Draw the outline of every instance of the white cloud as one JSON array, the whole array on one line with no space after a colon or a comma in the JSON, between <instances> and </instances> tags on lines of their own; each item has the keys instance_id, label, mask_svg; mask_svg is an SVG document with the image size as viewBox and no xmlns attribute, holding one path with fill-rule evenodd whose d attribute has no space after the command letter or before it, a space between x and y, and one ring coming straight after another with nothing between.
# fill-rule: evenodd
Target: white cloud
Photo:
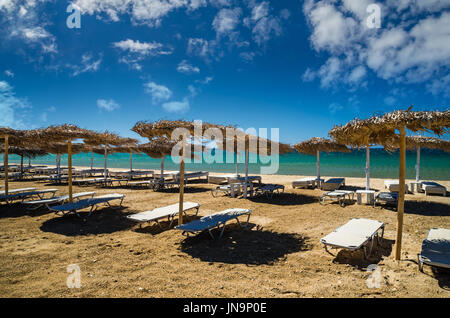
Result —
<instances>
[{"instance_id":1,"label":"white cloud","mask_svg":"<svg viewBox=\"0 0 450 318\"><path fill-rule=\"evenodd\" d=\"M253 39L258 45L262 45L271 39L273 35L278 36L282 35L282 29L279 16L278 18L270 14L270 6L268 1L264 1L258 4L254 3L250 3L250 7L252 8L250 18L244 19L244 23L247 27L252 29L252 35ZM283 11L279 13L285 19L288 12Z\"/></svg>"},{"instance_id":2,"label":"white cloud","mask_svg":"<svg viewBox=\"0 0 450 318\"><path fill-rule=\"evenodd\" d=\"M73 71L73 76L77 76L84 73L89 72L94 72L98 71L99 68L102 61L102 56L100 55L96 60L91 53L86 53L82 55L82 59L80 64L78 65L69 65L69 66Z\"/></svg>"},{"instance_id":3,"label":"white cloud","mask_svg":"<svg viewBox=\"0 0 450 318\"><path fill-rule=\"evenodd\" d=\"M338 103L333 103L331 104L330 104L328 108L329 108L330 113L334 115L335 114L341 110L343 110L344 107Z\"/></svg>"},{"instance_id":4,"label":"white cloud","mask_svg":"<svg viewBox=\"0 0 450 318\"><path fill-rule=\"evenodd\" d=\"M345 0L341 2L330 0L308 0L304 2L303 10L311 29L310 41L312 46L316 51L328 54L328 61L317 70L308 69L303 76L304 80L320 79L322 88L345 84L353 88L367 85L367 77L370 72L382 79L400 83L427 83L427 89L434 94L444 91L438 83L444 81L450 67L450 33L448 27L450 23L450 2L433 0L421 1L406 0L398 1L389 0L380 5L382 9L382 21L380 29L370 29L365 25L368 17L367 5L373 1L365 0L357 1Z\"/></svg>"},{"instance_id":5,"label":"white cloud","mask_svg":"<svg viewBox=\"0 0 450 318\"><path fill-rule=\"evenodd\" d=\"M149 82L144 84L145 91L152 96L152 100L154 104L162 102L169 100L172 96L172 93L170 89L163 85L156 84L155 82Z\"/></svg>"},{"instance_id":6,"label":"white cloud","mask_svg":"<svg viewBox=\"0 0 450 318\"><path fill-rule=\"evenodd\" d=\"M176 101L164 103L162 106L167 112L176 113L184 113L186 112L190 109L190 105L188 100L186 99L182 101Z\"/></svg>"},{"instance_id":7,"label":"white cloud","mask_svg":"<svg viewBox=\"0 0 450 318\"><path fill-rule=\"evenodd\" d=\"M4 73L7 77L9 77L13 78L14 77L14 73L13 72L9 70L5 70Z\"/></svg>"},{"instance_id":8,"label":"white cloud","mask_svg":"<svg viewBox=\"0 0 450 318\"><path fill-rule=\"evenodd\" d=\"M190 64L189 64L187 60L182 60L177 67L177 71L181 73L187 74L198 73L200 72L200 69Z\"/></svg>"},{"instance_id":9,"label":"white cloud","mask_svg":"<svg viewBox=\"0 0 450 318\"><path fill-rule=\"evenodd\" d=\"M234 9L221 9L216 16L213 21L212 25L218 36L229 34L231 32L236 28L239 23L242 11L239 7Z\"/></svg>"},{"instance_id":10,"label":"white cloud","mask_svg":"<svg viewBox=\"0 0 450 318\"><path fill-rule=\"evenodd\" d=\"M40 48L41 52L47 54L53 54L58 52L55 36L46 29L48 25L47 19L43 18L46 3L50 2L52 0L42 0L38 1L34 0L12 1L6 0L0 0L0 23L2 26L2 31L0 34L4 41L19 39L25 44L32 48Z\"/></svg>"},{"instance_id":11,"label":"white cloud","mask_svg":"<svg viewBox=\"0 0 450 318\"><path fill-rule=\"evenodd\" d=\"M172 54L172 49L164 48L163 44L156 42L141 42L137 40L136 41L129 39L113 43L113 47L117 48L127 53L118 60L121 62L127 64L132 68L137 70L141 70L142 66L141 67L140 62L149 56L168 55Z\"/></svg>"},{"instance_id":12,"label":"white cloud","mask_svg":"<svg viewBox=\"0 0 450 318\"><path fill-rule=\"evenodd\" d=\"M214 54L216 43L214 40L210 41L200 38L189 38L188 42L187 53L190 54L199 56L205 59L205 60L209 60Z\"/></svg>"},{"instance_id":13,"label":"white cloud","mask_svg":"<svg viewBox=\"0 0 450 318\"><path fill-rule=\"evenodd\" d=\"M26 109L31 107L27 100L20 98L16 97L12 87L5 81L0 81L0 114L2 114L0 117L0 126L10 127L17 129L22 129L26 127L25 123L26 113Z\"/></svg>"},{"instance_id":14,"label":"white cloud","mask_svg":"<svg viewBox=\"0 0 450 318\"><path fill-rule=\"evenodd\" d=\"M97 107L101 110L105 110L109 112L111 112L120 108L120 105L112 99L107 100L103 99L98 99L97 102Z\"/></svg>"}]
</instances>

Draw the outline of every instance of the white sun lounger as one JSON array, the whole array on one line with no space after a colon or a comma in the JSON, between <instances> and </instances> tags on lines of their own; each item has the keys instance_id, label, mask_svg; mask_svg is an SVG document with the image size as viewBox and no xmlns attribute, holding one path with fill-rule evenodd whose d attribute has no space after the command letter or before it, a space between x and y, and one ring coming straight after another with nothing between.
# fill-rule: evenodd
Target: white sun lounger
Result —
<instances>
[{"instance_id":1,"label":"white sun lounger","mask_svg":"<svg viewBox=\"0 0 450 318\"><path fill-rule=\"evenodd\" d=\"M8 192L8 194L13 194L23 192L28 192L36 190L36 188L32 187L28 188L12 189L11 188ZM5 195L5 191L0 191L0 196Z\"/></svg>"},{"instance_id":2,"label":"white sun lounger","mask_svg":"<svg viewBox=\"0 0 450 318\"><path fill-rule=\"evenodd\" d=\"M434 228L429 231L427 238L423 241L422 246L422 250L418 257L419 270L423 273L423 265L426 265L450 269L450 230L441 228Z\"/></svg>"},{"instance_id":3,"label":"white sun lounger","mask_svg":"<svg viewBox=\"0 0 450 318\"><path fill-rule=\"evenodd\" d=\"M442 194L440 195L446 196L446 191L447 193L446 187L436 182L432 181L421 181L420 186L423 192L425 192L425 195L434 194Z\"/></svg>"},{"instance_id":4,"label":"white sun lounger","mask_svg":"<svg viewBox=\"0 0 450 318\"><path fill-rule=\"evenodd\" d=\"M384 183L385 188L389 190L391 192L399 192L399 181L397 180L385 180ZM408 193L409 189L408 190L408 186L405 182L405 193Z\"/></svg>"},{"instance_id":5,"label":"white sun lounger","mask_svg":"<svg viewBox=\"0 0 450 318\"><path fill-rule=\"evenodd\" d=\"M326 181L322 183L321 188L322 190L327 191L331 191L339 189L341 186L345 186L345 178L331 178Z\"/></svg>"},{"instance_id":6,"label":"white sun lounger","mask_svg":"<svg viewBox=\"0 0 450 318\"><path fill-rule=\"evenodd\" d=\"M27 199L31 198L36 197L40 199L44 199L44 195L50 193L51 193L53 197L58 190L59 189L45 189L43 190L36 190L24 192L20 192L6 195L1 195L0 197L0 201L6 201L6 203L19 200L23 202Z\"/></svg>"},{"instance_id":7,"label":"white sun lounger","mask_svg":"<svg viewBox=\"0 0 450 318\"><path fill-rule=\"evenodd\" d=\"M364 255L365 258L369 257L372 251L374 238L379 240L383 237L384 233L385 224L379 221L367 219L360 219L354 218L344 225L338 228L334 231L320 240L320 241L324 246L326 251L329 252L327 248L329 246L332 248L343 248L351 251L355 251L359 249L363 249ZM379 236L379 232L381 229L381 236ZM368 248L369 242L371 247Z\"/></svg>"},{"instance_id":8,"label":"white sun lounger","mask_svg":"<svg viewBox=\"0 0 450 318\"><path fill-rule=\"evenodd\" d=\"M183 225L174 228L183 231L181 235L189 236L192 234L197 234L207 230L212 238L214 239L214 235L212 233L212 229L216 228L221 229L219 237L220 239L223 235L227 222L234 219L242 226L238 218L244 215L248 215L245 225L246 226L248 225L251 214L251 209L229 209L227 210L203 217L199 219Z\"/></svg>"},{"instance_id":9,"label":"white sun lounger","mask_svg":"<svg viewBox=\"0 0 450 318\"><path fill-rule=\"evenodd\" d=\"M229 183L231 179L236 180L236 179L241 176L237 174L226 174L228 175L214 176L209 175L208 178L208 183L214 184L218 184Z\"/></svg>"},{"instance_id":10,"label":"white sun lounger","mask_svg":"<svg viewBox=\"0 0 450 318\"><path fill-rule=\"evenodd\" d=\"M48 209L50 209L50 205L54 204L63 203L68 200L69 200L69 195L66 195L62 196L57 196L47 199L28 201L22 203L26 205L28 210L36 210L41 207L44 206ZM83 192L79 193L74 193L72 196L73 199L79 199L83 197L89 196L93 197L95 194L95 192Z\"/></svg>"},{"instance_id":11,"label":"white sun lounger","mask_svg":"<svg viewBox=\"0 0 450 318\"><path fill-rule=\"evenodd\" d=\"M264 184L262 185L257 187L255 191L255 195L259 195L258 194L267 196L267 198L273 198L273 195L276 194L284 193L285 187L284 185L274 184Z\"/></svg>"},{"instance_id":12,"label":"white sun lounger","mask_svg":"<svg viewBox=\"0 0 450 318\"><path fill-rule=\"evenodd\" d=\"M121 194L109 194L100 196L81 200L77 202L64 204L59 206L53 206L49 208L57 214L61 213L63 215L74 213L80 218L78 211L85 208L90 208L88 216L90 216L97 208L99 204L105 203L109 206L111 206L109 202L113 200L121 200L119 205L121 208L125 195Z\"/></svg>"},{"instance_id":13,"label":"white sun lounger","mask_svg":"<svg viewBox=\"0 0 450 318\"><path fill-rule=\"evenodd\" d=\"M314 188L319 186L320 188L320 184L325 180L323 179L318 180L317 178L312 177L308 177L306 178L301 179L297 180L294 180L292 183L292 187L295 188Z\"/></svg>"},{"instance_id":14,"label":"white sun lounger","mask_svg":"<svg viewBox=\"0 0 450 318\"><path fill-rule=\"evenodd\" d=\"M354 191L346 190L334 190L336 191L331 191L326 193L321 196L319 200L320 204L324 205L327 201L337 201L343 208L345 205L345 200L347 199L353 201L355 192Z\"/></svg>"},{"instance_id":15,"label":"white sun lounger","mask_svg":"<svg viewBox=\"0 0 450 318\"><path fill-rule=\"evenodd\" d=\"M154 209L154 210L139 213L126 216L129 219L138 222L156 222L160 228L162 228L159 222L162 218L167 218L170 222L169 229L172 226L174 219L179 213L179 204L177 203L172 205ZM183 213L187 216L186 212L192 209L196 209L196 215L197 215L200 207L200 203L188 202L183 202Z\"/></svg>"}]
</instances>

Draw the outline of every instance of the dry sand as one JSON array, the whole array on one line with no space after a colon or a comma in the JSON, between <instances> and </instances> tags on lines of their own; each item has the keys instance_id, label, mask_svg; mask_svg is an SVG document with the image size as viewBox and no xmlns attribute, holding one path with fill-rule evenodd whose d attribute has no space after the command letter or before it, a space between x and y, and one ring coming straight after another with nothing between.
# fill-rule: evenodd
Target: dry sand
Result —
<instances>
[{"instance_id":1,"label":"dry sand","mask_svg":"<svg viewBox=\"0 0 450 318\"><path fill-rule=\"evenodd\" d=\"M206 233L187 240L178 230L161 230L155 225L140 226L126 220L123 216L179 202L176 190L160 192L124 188L111 189L88 187L75 187L74 192L92 190L99 194L116 192L126 194L123 209L101 208L85 222L75 216L60 217L45 211L26 213L20 205L0 208L0 297L450 297L450 271L425 268L425 274L418 272L417 255L428 230L434 227L450 228L450 197L407 194L402 256L401 262L394 261L393 252L396 229L396 211L353 204L342 208L338 204L320 205L317 198L324 192L318 190L292 189L290 182L301 176L263 176L263 182L286 184L286 193L270 200L262 198L247 200L224 197L212 198L210 191L214 186L203 182L191 184L186 190L185 199L201 203L200 215L205 215L232 207L252 209L251 228L242 230L235 226L229 226L222 240L212 240ZM352 218L363 218L376 219L386 223L385 237L368 261L364 261L360 252L351 253L332 249L333 256L325 252L318 240ZM69 264L78 264L81 270L81 288L69 289L66 284ZM377 264L381 279L379 288L368 288L367 280L371 274L366 269L369 264ZM34 186L43 188L45 183L23 182L12 182L10 188ZM347 186L364 187L365 179L346 178ZM372 179L373 188L383 190L383 179ZM67 194L67 186L57 186L60 194ZM450 182L441 182L449 188Z\"/></svg>"}]
</instances>

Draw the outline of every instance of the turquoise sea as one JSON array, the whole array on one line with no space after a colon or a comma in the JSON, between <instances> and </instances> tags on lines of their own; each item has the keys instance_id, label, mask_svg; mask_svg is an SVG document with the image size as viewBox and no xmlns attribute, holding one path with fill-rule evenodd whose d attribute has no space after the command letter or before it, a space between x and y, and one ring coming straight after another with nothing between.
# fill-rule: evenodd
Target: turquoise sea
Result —
<instances>
[{"instance_id":1,"label":"turquoise sea","mask_svg":"<svg viewBox=\"0 0 450 318\"><path fill-rule=\"evenodd\" d=\"M365 150L356 150L351 153L321 153L321 175L326 176L357 177L365 177ZM450 180L450 154L439 150L422 149L421 154L421 179ZM380 148L373 148L371 152L371 177L378 178L398 178L399 152L389 153ZM291 153L280 157L280 166L277 174L286 175L316 175L316 156ZM204 163L186 163L186 170L200 170L214 172L224 172L231 173L236 171L235 164L216 163L212 164ZM160 159L153 159L144 154L140 155L133 154L133 169L160 169ZM113 154L108 156L108 167L130 169L129 154ZM416 151L408 151L406 159L406 178L415 179ZM73 166L90 166L91 153L82 153L73 156ZM32 164L48 164L55 165L56 158L53 154L32 160ZM178 170L178 165L174 163L171 158L167 156L165 163L165 170ZM94 167L103 167L104 157L100 155L94 154ZM259 174L261 164L249 163L249 173ZM10 163L20 163L20 157L10 154ZM67 165L67 156L63 156L61 162L63 166ZM244 172L244 163L240 163L239 167L240 173ZM255 160L257 156L250 154L250 160ZM29 163L26 158L23 163ZM239 160L243 160L243 155Z\"/></svg>"}]
</instances>

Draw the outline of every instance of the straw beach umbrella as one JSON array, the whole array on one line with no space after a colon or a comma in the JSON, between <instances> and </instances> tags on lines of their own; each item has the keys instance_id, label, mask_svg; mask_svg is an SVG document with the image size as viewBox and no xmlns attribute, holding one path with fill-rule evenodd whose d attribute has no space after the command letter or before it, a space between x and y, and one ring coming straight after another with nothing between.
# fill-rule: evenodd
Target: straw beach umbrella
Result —
<instances>
[{"instance_id":1,"label":"straw beach umbrella","mask_svg":"<svg viewBox=\"0 0 450 318\"><path fill-rule=\"evenodd\" d=\"M315 137L305 141L297 144L293 146L296 151L300 153L303 153L312 155L316 155L317 159L316 165L317 167L317 179L320 184L320 152L350 152L350 149L344 145L340 144L333 140L323 138Z\"/></svg>"},{"instance_id":2,"label":"straw beach umbrella","mask_svg":"<svg viewBox=\"0 0 450 318\"><path fill-rule=\"evenodd\" d=\"M400 261L404 208L405 186L405 168L406 146L406 129L415 132L421 132L425 131L438 135L442 135L448 132L450 125L450 111L411 111L411 107L405 111L396 111L378 116L375 115L365 120L356 119L342 126L336 126L328 133L338 142L358 147L367 144L372 140L385 147L389 152L397 147L400 147L399 178L399 196L397 213L398 221L396 243L395 259Z\"/></svg>"},{"instance_id":3,"label":"straw beach umbrella","mask_svg":"<svg viewBox=\"0 0 450 318\"><path fill-rule=\"evenodd\" d=\"M108 152L114 152L115 147L123 146L127 146L131 147L136 146L138 140L130 138L124 138L114 133L106 131L102 133L95 132L83 140L86 145L91 147L91 151L96 152L93 148L100 146L103 148L104 160L104 177L106 181L108 175L107 170L107 160Z\"/></svg>"},{"instance_id":4,"label":"straw beach umbrella","mask_svg":"<svg viewBox=\"0 0 450 318\"><path fill-rule=\"evenodd\" d=\"M8 150L8 154L13 154L17 155L21 157L21 164L20 173L23 174L24 169L23 164L23 160L24 158L28 158L29 160L33 159L37 157L44 156L48 154L47 152L41 149L35 148L31 148L20 146L22 147L14 146L10 146ZM0 153L4 153L5 152L4 145L0 143Z\"/></svg>"},{"instance_id":5,"label":"straw beach umbrella","mask_svg":"<svg viewBox=\"0 0 450 318\"><path fill-rule=\"evenodd\" d=\"M158 137L151 140L151 142L139 145L138 149L142 152L153 158L157 159L161 159L160 174L160 181L164 181L164 165L165 157L171 154L173 148L177 143L166 138Z\"/></svg>"},{"instance_id":6,"label":"straw beach umbrella","mask_svg":"<svg viewBox=\"0 0 450 318\"><path fill-rule=\"evenodd\" d=\"M157 138L161 138L178 142L181 142L180 171L180 182L179 205L179 225L183 224L183 213L184 191L184 184L185 180L184 175L185 163L184 158L186 154L187 142L195 140L195 135L203 137L204 131L210 128L214 128L225 132L225 127L208 123L201 122L201 126L198 122L192 122L181 120L169 121L171 120L162 120L154 122L147 122L141 121L135 124L135 125L131 130L135 132L141 136L149 139L150 143ZM181 135L177 136L178 140L173 140L171 135L179 129L183 129L183 131L178 131Z\"/></svg>"},{"instance_id":7,"label":"straw beach umbrella","mask_svg":"<svg viewBox=\"0 0 450 318\"><path fill-rule=\"evenodd\" d=\"M89 130L80 128L78 126L70 124L64 124L57 126L50 126L46 128L42 129L37 129L31 130L26 132L26 138L33 141L36 145L44 147L50 143L56 143L60 142L67 143L68 165L68 172L69 202L73 202L72 191L72 140L88 138L93 132Z\"/></svg>"},{"instance_id":8,"label":"straw beach umbrella","mask_svg":"<svg viewBox=\"0 0 450 318\"><path fill-rule=\"evenodd\" d=\"M5 195L8 195L8 189L9 191L8 182L8 174L9 170L8 165L9 165L8 158L8 151L10 145L19 146L26 142L25 135L26 131L22 130L17 130L7 127L0 127L0 138L4 138L4 167L5 179L4 181Z\"/></svg>"},{"instance_id":9,"label":"straw beach umbrella","mask_svg":"<svg viewBox=\"0 0 450 318\"><path fill-rule=\"evenodd\" d=\"M433 149L440 149L450 153L450 141L440 139L432 137L418 136L406 136L406 145L407 149L412 150L417 150L416 173L416 182L420 182L420 157L422 148Z\"/></svg>"},{"instance_id":10,"label":"straw beach umbrella","mask_svg":"<svg viewBox=\"0 0 450 318\"><path fill-rule=\"evenodd\" d=\"M248 185L248 176L249 154L250 152L261 155L272 155L272 149L275 149L277 154L281 155L292 152L294 149L290 145L282 143L272 141L268 139L244 133L243 131L234 128L234 133L232 137L228 135L227 136L224 143L218 145L218 149L223 149L230 150L229 144L231 143L233 147L233 152L238 153L241 151L245 151L245 184ZM244 198L247 198L247 186L244 186Z\"/></svg>"},{"instance_id":11,"label":"straw beach umbrella","mask_svg":"<svg viewBox=\"0 0 450 318\"><path fill-rule=\"evenodd\" d=\"M58 177L61 173L60 170L61 162L60 164L61 159L61 155L68 154L68 148L66 143L60 142L51 142L49 143L42 144L41 143L40 148L46 152L56 155L56 161L57 173ZM72 146L72 154L81 153L84 149L84 144L76 143L72 143L71 148Z\"/></svg>"}]
</instances>

